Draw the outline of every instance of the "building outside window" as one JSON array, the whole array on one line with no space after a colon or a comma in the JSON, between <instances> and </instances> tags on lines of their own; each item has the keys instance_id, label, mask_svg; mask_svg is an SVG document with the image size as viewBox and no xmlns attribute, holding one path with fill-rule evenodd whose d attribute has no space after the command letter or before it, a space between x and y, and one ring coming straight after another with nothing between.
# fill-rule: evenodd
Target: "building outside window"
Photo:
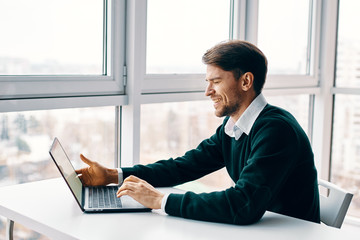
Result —
<instances>
[{"instance_id":1,"label":"building outside window","mask_svg":"<svg viewBox=\"0 0 360 240\"><path fill-rule=\"evenodd\" d=\"M353 31L352 24L360 22L360 18L358 14L360 10L360 3L355 0L341 0L339 3L338 37L337 48L336 71L335 89L339 89L343 92L335 94L333 133L332 140L331 171L331 181L353 193L354 195L347 214L360 219L360 151L360 77L360 35L357 31Z\"/></svg>"}]
</instances>

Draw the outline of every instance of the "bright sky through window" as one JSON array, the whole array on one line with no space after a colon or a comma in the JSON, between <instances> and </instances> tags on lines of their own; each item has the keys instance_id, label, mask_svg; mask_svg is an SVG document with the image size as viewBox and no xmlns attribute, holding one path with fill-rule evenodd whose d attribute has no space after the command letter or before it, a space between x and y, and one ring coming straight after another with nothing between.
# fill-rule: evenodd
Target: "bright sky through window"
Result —
<instances>
[{"instance_id":1,"label":"bright sky through window","mask_svg":"<svg viewBox=\"0 0 360 240\"><path fill-rule=\"evenodd\" d=\"M78 0L74 1L70 0L53 1L41 0L13 0L9 1L5 0L0 0L0 29L1 33L0 44L0 57L1 65L7 64L7 70L0 69L0 75L27 74L52 74L51 70L45 71L43 66L47 66L53 64L61 65L61 69L54 73L76 74L80 66L90 65L92 69L89 73L97 73L101 75L103 42L103 1L99 0ZM84 10L89 14L81 14ZM28 64L30 67L23 67Z\"/></svg>"}]
</instances>

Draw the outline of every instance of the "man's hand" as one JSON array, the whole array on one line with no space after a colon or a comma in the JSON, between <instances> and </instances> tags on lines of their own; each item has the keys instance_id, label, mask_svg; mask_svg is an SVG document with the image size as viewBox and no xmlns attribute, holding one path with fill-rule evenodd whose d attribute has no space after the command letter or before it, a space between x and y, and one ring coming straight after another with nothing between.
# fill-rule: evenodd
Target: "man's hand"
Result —
<instances>
[{"instance_id":1,"label":"man's hand","mask_svg":"<svg viewBox=\"0 0 360 240\"><path fill-rule=\"evenodd\" d=\"M160 209L161 207L162 198L164 197L164 194L155 189L154 187L145 181L137 177L131 175L127 178L124 181L122 185L117 192L117 197L120 197L124 195L128 195L146 207L153 209Z\"/></svg>"},{"instance_id":2,"label":"man's hand","mask_svg":"<svg viewBox=\"0 0 360 240\"><path fill-rule=\"evenodd\" d=\"M107 168L96 162L90 160L81 154L80 153L80 157L82 161L88 165L89 166L75 171L78 175L83 184L87 186L94 186L107 185L111 183L118 183L118 174L116 169L111 169Z\"/></svg>"}]
</instances>

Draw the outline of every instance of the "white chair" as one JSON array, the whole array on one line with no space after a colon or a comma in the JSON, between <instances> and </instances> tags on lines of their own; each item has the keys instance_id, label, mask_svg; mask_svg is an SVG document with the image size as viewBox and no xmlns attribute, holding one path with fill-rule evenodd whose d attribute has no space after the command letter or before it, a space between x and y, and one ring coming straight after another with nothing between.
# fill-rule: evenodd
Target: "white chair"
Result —
<instances>
[{"instance_id":1,"label":"white chair","mask_svg":"<svg viewBox=\"0 0 360 240\"><path fill-rule=\"evenodd\" d=\"M328 196L324 196L320 194L320 220L325 224L337 228L341 228L344 219L351 201L353 196L354 195L342 189L334 184L324 180L318 179L318 184L328 189Z\"/></svg>"}]
</instances>

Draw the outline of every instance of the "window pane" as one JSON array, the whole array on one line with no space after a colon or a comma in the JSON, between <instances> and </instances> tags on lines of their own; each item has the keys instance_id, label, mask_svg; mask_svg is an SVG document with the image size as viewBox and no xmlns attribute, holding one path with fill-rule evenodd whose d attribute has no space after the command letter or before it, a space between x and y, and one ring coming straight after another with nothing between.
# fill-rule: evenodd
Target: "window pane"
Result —
<instances>
[{"instance_id":1,"label":"window pane","mask_svg":"<svg viewBox=\"0 0 360 240\"><path fill-rule=\"evenodd\" d=\"M43 0L12 0L10 1L0 1L0 28L1 32L0 45L0 75L31 75L54 74L91 74L102 75L103 26L103 0L76 0L78 1L66 0L51 1Z\"/></svg>"},{"instance_id":2,"label":"window pane","mask_svg":"<svg viewBox=\"0 0 360 240\"><path fill-rule=\"evenodd\" d=\"M358 25L360 22L360 17L359 13L360 9L360 1L356 0L341 0L339 4L339 14L338 37L336 73L336 86L341 87L360 87L360 36L359 31L354 31L354 25Z\"/></svg>"},{"instance_id":3,"label":"window pane","mask_svg":"<svg viewBox=\"0 0 360 240\"><path fill-rule=\"evenodd\" d=\"M229 23L230 1L218 0L184 0L180 1L174 0L148 0L147 25L147 73L205 73L205 68L201 61L201 57L206 50L221 41L228 39L229 35Z\"/></svg>"},{"instance_id":4,"label":"window pane","mask_svg":"<svg viewBox=\"0 0 360 240\"><path fill-rule=\"evenodd\" d=\"M269 74L306 74L307 64L306 58L307 59L309 14L309 0L304 0L300 1L296 0L259 0L258 45L267 57L269 64Z\"/></svg>"},{"instance_id":5,"label":"window pane","mask_svg":"<svg viewBox=\"0 0 360 240\"><path fill-rule=\"evenodd\" d=\"M266 96L266 93L265 95L267 100L269 104L277 106L282 108L290 112L296 119L305 132L307 133L309 138L308 128L309 112L309 95L292 95L270 96Z\"/></svg>"},{"instance_id":6,"label":"window pane","mask_svg":"<svg viewBox=\"0 0 360 240\"><path fill-rule=\"evenodd\" d=\"M59 138L70 159L73 161L76 167L80 167L80 163L79 154L82 153L95 160L101 161L105 165L112 167L114 164L115 131L114 133L115 119L115 112L114 107L104 107L102 108L91 108L71 109L40 111L5 113L0 113L0 185L8 185L56 177L60 176L48 153L53 139L55 136Z\"/></svg>"},{"instance_id":7,"label":"window pane","mask_svg":"<svg viewBox=\"0 0 360 240\"><path fill-rule=\"evenodd\" d=\"M360 217L360 177L359 179L360 173L360 96L350 95L336 95L335 100L334 118L331 161L331 181L337 185L353 193L354 195L348 211L348 215L358 217Z\"/></svg>"},{"instance_id":8,"label":"window pane","mask_svg":"<svg viewBox=\"0 0 360 240\"><path fill-rule=\"evenodd\" d=\"M179 102L171 103L149 104L142 105L141 110L141 141L140 162L143 164L154 162L161 159L166 159L173 157L183 156L185 152L196 147L203 140L208 138L214 134L218 126L222 124L223 119L216 117L209 101L197 101L193 102ZM218 190L228 188L232 182L225 169L223 169L197 181L186 184L186 188L195 192Z\"/></svg>"},{"instance_id":9,"label":"window pane","mask_svg":"<svg viewBox=\"0 0 360 240\"><path fill-rule=\"evenodd\" d=\"M114 107L103 107L99 108L89 108L23 112L5 113L0 113L0 186L10 185L15 184L57 177L61 176L48 153L53 139L56 135L60 140L65 150L77 169L84 166L80 161L79 154L82 153L91 159L99 161L104 165L110 167L114 167L115 151L115 134L114 130L115 124L115 111ZM14 235L16 239L47 239L47 238L19 224L15 224ZM0 217L0 230L4 235L6 221Z\"/></svg>"}]
</instances>

